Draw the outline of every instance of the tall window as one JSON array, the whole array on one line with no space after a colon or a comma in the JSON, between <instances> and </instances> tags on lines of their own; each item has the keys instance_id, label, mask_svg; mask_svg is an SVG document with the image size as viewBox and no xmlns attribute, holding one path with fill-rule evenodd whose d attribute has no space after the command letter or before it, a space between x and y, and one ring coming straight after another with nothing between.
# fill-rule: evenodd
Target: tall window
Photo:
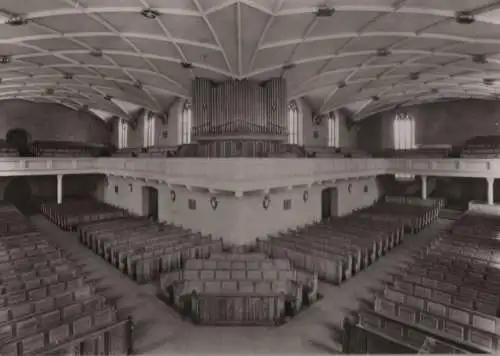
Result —
<instances>
[{"instance_id":1,"label":"tall window","mask_svg":"<svg viewBox=\"0 0 500 356\"><path fill-rule=\"evenodd\" d=\"M394 145L395 150L404 150L413 149L416 147L415 142L415 123L414 118L406 114L398 114L395 118L393 123Z\"/></svg>"},{"instance_id":2,"label":"tall window","mask_svg":"<svg viewBox=\"0 0 500 356\"><path fill-rule=\"evenodd\" d=\"M340 127L340 118L337 112L332 112L329 114L328 123L328 146L337 148L340 147L340 135L339 131Z\"/></svg>"},{"instance_id":3,"label":"tall window","mask_svg":"<svg viewBox=\"0 0 500 356\"><path fill-rule=\"evenodd\" d=\"M188 100L184 104L181 114L181 144L187 144L191 143L191 139L192 117L192 111L191 104Z\"/></svg>"},{"instance_id":4,"label":"tall window","mask_svg":"<svg viewBox=\"0 0 500 356\"><path fill-rule=\"evenodd\" d=\"M144 125L143 140L144 138L143 146L145 147L149 147L154 146L155 142L155 131L156 117L151 111L147 110L144 116Z\"/></svg>"},{"instance_id":5,"label":"tall window","mask_svg":"<svg viewBox=\"0 0 500 356\"><path fill-rule=\"evenodd\" d=\"M288 111L288 124L289 136L288 143L291 144L299 144L299 109L296 102L292 100L289 104Z\"/></svg>"},{"instance_id":6,"label":"tall window","mask_svg":"<svg viewBox=\"0 0 500 356\"><path fill-rule=\"evenodd\" d=\"M118 122L118 147L119 149L126 148L128 145L128 124L125 120L121 119Z\"/></svg>"}]
</instances>

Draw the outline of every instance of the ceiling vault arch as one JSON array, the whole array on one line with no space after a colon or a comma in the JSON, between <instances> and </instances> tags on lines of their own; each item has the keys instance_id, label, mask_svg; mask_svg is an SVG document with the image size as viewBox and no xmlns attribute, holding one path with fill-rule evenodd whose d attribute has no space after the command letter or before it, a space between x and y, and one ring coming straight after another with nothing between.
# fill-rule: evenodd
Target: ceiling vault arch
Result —
<instances>
[{"instance_id":1,"label":"ceiling vault arch","mask_svg":"<svg viewBox=\"0 0 500 356\"><path fill-rule=\"evenodd\" d=\"M369 4L364 0L199 0L174 1L152 0L108 0L102 4L93 0L65 0L22 2L15 0L3 0L0 15L0 99L21 98L28 100L57 102L76 109L85 106L117 115L128 116L112 99L131 103L155 112L165 112L176 98L189 99L192 78L205 77L216 81L230 79L250 79L262 81L279 76L287 77L290 99L305 97L315 113L323 113L364 101L369 103L358 112L356 119L362 119L387 108L437 101L465 98L496 100L500 97L500 0L443 0L436 2L417 0L370 0Z\"/></svg>"}]
</instances>

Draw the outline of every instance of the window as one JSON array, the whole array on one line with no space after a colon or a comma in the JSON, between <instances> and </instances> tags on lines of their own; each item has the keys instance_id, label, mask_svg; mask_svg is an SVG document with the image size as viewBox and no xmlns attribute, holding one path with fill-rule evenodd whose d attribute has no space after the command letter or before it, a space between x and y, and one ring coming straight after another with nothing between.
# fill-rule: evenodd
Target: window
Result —
<instances>
[{"instance_id":1,"label":"window","mask_svg":"<svg viewBox=\"0 0 500 356\"><path fill-rule=\"evenodd\" d=\"M186 101L181 112L181 123L180 128L181 126L181 144L187 144L191 143L191 139L192 117L192 112L191 103L188 101Z\"/></svg>"},{"instance_id":2,"label":"window","mask_svg":"<svg viewBox=\"0 0 500 356\"><path fill-rule=\"evenodd\" d=\"M393 124L394 146L395 150L404 150L413 149L416 147L415 142L415 125L414 118L406 114L398 114L395 118Z\"/></svg>"},{"instance_id":3,"label":"window","mask_svg":"<svg viewBox=\"0 0 500 356\"><path fill-rule=\"evenodd\" d=\"M292 205L292 201L291 199L287 199L283 201L283 209L286 210L290 210Z\"/></svg>"},{"instance_id":4,"label":"window","mask_svg":"<svg viewBox=\"0 0 500 356\"><path fill-rule=\"evenodd\" d=\"M144 116L144 129L143 136L144 140L143 145L145 147L149 147L154 146L155 142L155 130L156 118L154 114L150 111L147 111Z\"/></svg>"},{"instance_id":5,"label":"window","mask_svg":"<svg viewBox=\"0 0 500 356\"><path fill-rule=\"evenodd\" d=\"M121 119L118 122L118 148L121 149L126 148L128 145L128 124L125 120Z\"/></svg>"},{"instance_id":6,"label":"window","mask_svg":"<svg viewBox=\"0 0 500 356\"><path fill-rule=\"evenodd\" d=\"M340 147L340 139L339 134L340 122L340 118L338 114L334 112L333 112L329 114L328 125L328 146L337 148Z\"/></svg>"},{"instance_id":7,"label":"window","mask_svg":"<svg viewBox=\"0 0 500 356\"><path fill-rule=\"evenodd\" d=\"M288 126L289 136L288 143L291 144L299 144L299 110L296 101L292 101L289 103L288 112Z\"/></svg>"},{"instance_id":8,"label":"window","mask_svg":"<svg viewBox=\"0 0 500 356\"><path fill-rule=\"evenodd\" d=\"M192 199L188 199L188 209L191 210L196 210L196 200Z\"/></svg>"}]
</instances>

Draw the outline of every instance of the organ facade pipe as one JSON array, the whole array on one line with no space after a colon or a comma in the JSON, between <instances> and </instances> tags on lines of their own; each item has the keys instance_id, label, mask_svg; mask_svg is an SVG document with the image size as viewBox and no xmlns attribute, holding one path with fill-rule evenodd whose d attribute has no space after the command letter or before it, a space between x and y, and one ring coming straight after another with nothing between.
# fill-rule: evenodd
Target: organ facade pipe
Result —
<instances>
[{"instance_id":1,"label":"organ facade pipe","mask_svg":"<svg viewBox=\"0 0 500 356\"><path fill-rule=\"evenodd\" d=\"M197 78L193 81L192 94L192 106L194 136L203 136L207 135L224 136L230 134L246 133L248 134L255 133L278 136L285 136L287 129L286 125L287 111L287 92L285 79L281 78L272 79L263 84L255 81L245 80L229 80L217 84L207 79Z\"/></svg>"}]
</instances>

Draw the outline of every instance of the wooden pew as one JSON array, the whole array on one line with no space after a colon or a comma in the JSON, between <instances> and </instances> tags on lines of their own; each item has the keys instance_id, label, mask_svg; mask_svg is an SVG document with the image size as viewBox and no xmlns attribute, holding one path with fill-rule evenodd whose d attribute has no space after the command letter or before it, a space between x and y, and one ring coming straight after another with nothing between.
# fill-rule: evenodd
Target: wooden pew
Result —
<instances>
[{"instance_id":1,"label":"wooden pew","mask_svg":"<svg viewBox=\"0 0 500 356\"><path fill-rule=\"evenodd\" d=\"M383 203L344 218L333 218L323 222L263 239L258 239L257 244L260 250L273 257L291 259L298 268L303 269L311 273L317 273L321 279L338 284L365 268L403 241L405 226L415 232L421 229L438 217L439 210L443 205L442 200L420 201L409 200L394 198L395 202Z\"/></svg>"},{"instance_id":2,"label":"wooden pew","mask_svg":"<svg viewBox=\"0 0 500 356\"><path fill-rule=\"evenodd\" d=\"M13 209L2 211L4 204L0 205L0 355L33 355L61 353L70 353L87 354L96 352L102 354L127 354L131 348L130 329L130 320L118 320L115 308L111 307L105 298L96 294L93 285L89 284L80 269L69 259L65 257L62 251L51 246L39 232L35 234L31 225L25 220L22 228L24 217ZM11 228L4 228L10 219L13 223ZM27 231L26 237L22 235L21 231ZM96 350L93 345L99 345Z\"/></svg>"},{"instance_id":3,"label":"wooden pew","mask_svg":"<svg viewBox=\"0 0 500 356\"><path fill-rule=\"evenodd\" d=\"M182 266L182 261L191 258L206 258L212 253L222 252L222 239L214 240L209 236L204 236L176 226L153 222L142 218L131 217L104 222L86 223L78 227L81 241L104 259L115 266L123 273L138 282L148 282L158 277L161 273L178 269Z\"/></svg>"},{"instance_id":4,"label":"wooden pew","mask_svg":"<svg viewBox=\"0 0 500 356\"><path fill-rule=\"evenodd\" d=\"M500 230L500 218L467 214L455 222L449 233L445 233L419 252L405 270L393 276L393 281L386 286L383 293L376 296L374 310L369 313L378 315L379 319L383 318L395 320L401 323L405 323L434 338L448 342L473 352L494 353L500 352L500 320L499 316L500 302L500 262L496 257L500 251L500 242L495 238ZM386 330L376 331L390 336L390 331Z\"/></svg>"}]
</instances>

